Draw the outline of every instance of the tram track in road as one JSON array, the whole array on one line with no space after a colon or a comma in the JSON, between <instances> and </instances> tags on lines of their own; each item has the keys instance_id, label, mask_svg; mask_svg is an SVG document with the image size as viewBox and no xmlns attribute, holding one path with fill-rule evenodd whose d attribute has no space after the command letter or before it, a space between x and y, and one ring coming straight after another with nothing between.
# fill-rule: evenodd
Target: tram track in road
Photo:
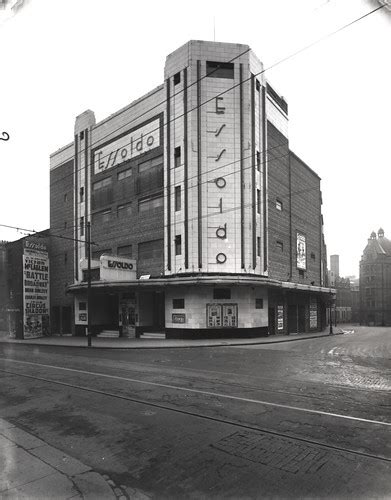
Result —
<instances>
[{"instance_id":1,"label":"tram track in road","mask_svg":"<svg viewBox=\"0 0 391 500\"><path fill-rule=\"evenodd\" d=\"M87 385L83 385L32 374L23 373L10 369L0 368L0 372L8 376L15 376L52 384L111 398L128 401L132 403L205 420L232 426L238 429L242 429L293 440L297 442L326 449L337 452L346 453L359 457L363 457L389 463L391 462L391 458L378 454L357 450L344 446L340 446L310 438L302 437L286 432L281 432L249 423L245 423L221 416L215 416L183 407L174 406L166 403L146 400L126 394L121 394L106 390L98 389ZM291 410L312 414L322 415L328 418L341 419L368 424L375 426L391 427L391 423L366 419L345 415L336 414L268 402L213 392L164 384L142 380L133 379L100 373L28 362L11 360L7 361L43 368L70 372L109 379L117 380L178 391L182 391L207 397L223 398L246 404L257 404L263 406L270 406L283 410Z\"/></svg>"}]
</instances>

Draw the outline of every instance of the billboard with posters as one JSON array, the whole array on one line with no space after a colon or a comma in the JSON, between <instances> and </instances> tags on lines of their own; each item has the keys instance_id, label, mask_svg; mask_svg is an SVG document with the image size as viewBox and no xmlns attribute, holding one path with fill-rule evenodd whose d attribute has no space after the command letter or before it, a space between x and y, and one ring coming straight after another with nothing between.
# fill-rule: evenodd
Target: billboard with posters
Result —
<instances>
[{"instance_id":1,"label":"billboard with posters","mask_svg":"<svg viewBox=\"0 0 391 500\"><path fill-rule=\"evenodd\" d=\"M48 250L46 244L39 241L26 239L24 242L23 257L23 328L24 338L40 337L44 335L49 335L49 261Z\"/></svg>"},{"instance_id":2,"label":"billboard with posters","mask_svg":"<svg viewBox=\"0 0 391 500\"><path fill-rule=\"evenodd\" d=\"M306 270L306 237L303 233L297 232L297 245L296 243L297 251L297 268L300 270Z\"/></svg>"}]
</instances>

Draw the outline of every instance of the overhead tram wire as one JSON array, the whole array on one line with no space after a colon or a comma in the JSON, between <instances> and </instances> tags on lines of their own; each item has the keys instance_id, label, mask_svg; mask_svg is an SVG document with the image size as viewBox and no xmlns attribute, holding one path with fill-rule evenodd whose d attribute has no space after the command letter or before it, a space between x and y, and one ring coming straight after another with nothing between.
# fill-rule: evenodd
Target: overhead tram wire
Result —
<instances>
[{"instance_id":1,"label":"overhead tram wire","mask_svg":"<svg viewBox=\"0 0 391 500\"><path fill-rule=\"evenodd\" d=\"M40 233L46 231L50 231L50 229L39 231L35 231L37 230L23 228L16 226L8 225L4 224L0 224L0 228L1 227L18 230L19 231L25 231L31 233L24 237L26 237L33 236L39 238L50 238L51 236L59 238L78 242L85 243L85 241L83 240L78 239L56 234L50 234L50 233L46 236L38 233ZM95 243L91 241L91 245L94 245L99 246Z\"/></svg>"},{"instance_id":2,"label":"overhead tram wire","mask_svg":"<svg viewBox=\"0 0 391 500\"><path fill-rule=\"evenodd\" d=\"M280 195L281 198L284 198L290 195L301 194L310 190L319 189L314 187L286 194L287 195ZM271 163L280 159L289 157L290 151L287 152L289 153L267 159L266 163ZM220 166L208 171L208 174L215 171L229 166L239 162L239 159ZM265 150L268 152L274 149L280 148L288 145L288 141L269 148ZM70 224L64 231L64 232L72 230L77 227L79 227L79 224ZM238 170L234 170L223 175L227 177L236 173L240 173L240 169ZM251 164L242 170L248 170L254 168L259 165L257 164ZM118 202L129 201L129 197L122 197L117 200L117 205ZM63 227L55 226L50 228L50 230L56 230L63 229ZM199 184L201 185L206 184L214 181L212 180L205 180ZM277 178L273 175L272 171L268 170L268 175L272 177ZM68 239L76 241L84 242L84 240L78 240L74 238L66 238ZM254 158L252 154L242 159ZM11 228L25 230L15 226L10 226ZM189 189L195 188L199 185L195 185L188 188ZM260 166L266 164L262 161L259 163ZM189 178L189 180L198 178L194 176ZM164 225L163 227L165 228L168 226ZM25 229L27 231L32 231L34 230L29 230Z\"/></svg>"},{"instance_id":3,"label":"overhead tram wire","mask_svg":"<svg viewBox=\"0 0 391 500\"><path fill-rule=\"evenodd\" d=\"M91 143L89 146L90 150L96 144L102 143L103 139L107 138L111 136L115 133L128 126L135 122L139 121L142 117L150 113L155 109L167 103L167 99L164 99L150 108L146 110L136 117L129 122L127 122L118 127L113 129L111 132L104 135L97 141ZM172 99L187 90L215 72L220 68L218 67L198 79L195 80L191 83L185 87L173 94ZM251 50L250 47L244 51L228 61L221 61L220 64L231 63ZM117 117L129 109L126 105L124 108L117 113L116 117ZM57 168L65 164L72 159L68 159L55 167ZM85 151L85 147L79 151L81 155ZM163 124L163 127L168 125L171 121L166 124ZM153 132L161 129L157 129L150 131ZM102 157L103 158L107 157L107 155ZM81 169L77 170L78 173Z\"/></svg>"},{"instance_id":4,"label":"overhead tram wire","mask_svg":"<svg viewBox=\"0 0 391 500\"><path fill-rule=\"evenodd\" d=\"M313 187L285 194L281 194L280 197L284 198L288 197L292 195L301 194L311 190L318 189L318 187ZM280 159L289 157L290 151L288 153L265 160L269 164ZM234 161L218 167L207 172L208 173L224 168L239 162L241 160L234 160ZM240 169L226 173L223 177L227 177L234 174L240 173ZM268 149L270 150L286 146L289 143L285 142L287 143L277 145ZM243 169L244 170L249 170L258 166L258 165L253 163ZM129 197L122 197L117 200L117 205L119 201L120 202L129 201ZM73 224L69 226L68 225L67 230L74 229L75 227L79 227L79 224ZM273 175L273 171L268 169L268 176L273 177L277 180L277 177ZM202 181L199 185L201 185L213 182L213 180L207 180ZM196 185L188 187L189 190L198 187L197 183ZM252 154L242 159L254 158ZM151 196L155 193L144 193L148 196L149 195ZM63 229L58 226L50 229ZM192 177L188 180L197 178L197 176ZM259 165L265 164L262 160ZM167 227L166 223L163 228ZM79 240L83 242L85 240ZM163 189L163 186L160 188Z\"/></svg>"},{"instance_id":5,"label":"overhead tram wire","mask_svg":"<svg viewBox=\"0 0 391 500\"><path fill-rule=\"evenodd\" d=\"M385 7L385 5L381 5L335 30L325 35L287 56L279 60L275 63L244 80L219 93L215 96L188 110L184 113L173 118L170 121L163 124L163 129L176 120L182 118L187 114L198 109L219 97L247 82L251 80L252 76L256 77L272 69L325 40L346 29L358 22L366 18ZM103 138L111 136L115 132L139 120L140 117L154 109L154 106L137 117L115 129L105 136ZM81 168L66 175L50 184L52 185L82 170ZM57 168L67 163L73 159L70 158L56 166ZM102 139L101 137L100 140L90 144L90 148L94 145L101 143ZM209 75L204 75L204 76L192 83L191 85L199 81L208 76ZM150 133L160 130L160 127L150 131ZM228 62L230 62L244 54L240 54ZM159 106L163 104L168 100L165 100L158 104ZM80 154L84 152L85 148L79 152ZM109 155L105 155L100 158L104 158Z\"/></svg>"},{"instance_id":6,"label":"overhead tram wire","mask_svg":"<svg viewBox=\"0 0 391 500\"><path fill-rule=\"evenodd\" d=\"M239 159L220 166L213 169L207 172L208 174L216 171L230 166L240 162L241 160ZM262 161L259 164L260 166L282 158L285 158L289 156L289 151L288 153L271 159L266 160L266 163ZM200 183L189 187L188 186L188 190L196 188L201 185L213 182L213 180L205 180ZM120 202L131 201L129 197L122 197L117 199L116 203ZM236 173L240 173L240 169L226 173L223 177L227 177L231 175ZM258 164L251 164L244 168L243 171L251 169ZM285 144L275 146L269 150L285 146L289 143L283 143ZM72 224L66 229L74 228L79 226L79 224ZM188 181L189 180L197 179L197 175L189 177ZM243 158L243 160L249 159L253 157L252 153L251 155ZM63 229L57 226L50 229ZM161 186L162 191L165 186ZM145 193L147 197L149 193ZM103 206L102 210L105 208Z\"/></svg>"}]
</instances>

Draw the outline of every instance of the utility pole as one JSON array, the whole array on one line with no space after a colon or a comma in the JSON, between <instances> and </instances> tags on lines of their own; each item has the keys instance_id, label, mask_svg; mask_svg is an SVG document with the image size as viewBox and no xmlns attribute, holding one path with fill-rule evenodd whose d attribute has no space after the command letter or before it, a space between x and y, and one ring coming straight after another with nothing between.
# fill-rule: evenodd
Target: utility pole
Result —
<instances>
[{"instance_id":1,"label":"utility pole","mask_svg":"<svg viewBox=\"0 0 391 500\"><path fill-rule=\"evenodd\" d=\"M87 303L87 333L88 347L91 347L92 343L91 340L91 308L92 304L91 295L91 230L90 223L88 220L87 225L87 252L88 268Z\"/></svg>"},{"instance_id":2,"label":"utility pole","mask_svg":"<svg viewBox=\"0 0 391 500\"><path fill-rule=\"evenodd\" d=\"M332 335L333 335L332 315L332 295L330 292L330 296L329 301L330 299L329 306L329 334Z\"/></svg>"}]
</instances>

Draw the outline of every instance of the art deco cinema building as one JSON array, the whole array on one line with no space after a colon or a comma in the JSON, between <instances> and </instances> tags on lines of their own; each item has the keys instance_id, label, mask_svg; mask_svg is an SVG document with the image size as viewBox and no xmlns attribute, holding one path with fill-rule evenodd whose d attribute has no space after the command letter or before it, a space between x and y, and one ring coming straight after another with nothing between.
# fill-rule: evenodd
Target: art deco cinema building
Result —
<instances>
[{"instance_id":1,"label":"art deco cinema building","mask_svg":"<svg viewBox=\"0 0 391 500\"><path fill-rule=\"evenodd\" d=\"M92 110L76 117L74 142L51 154L51 228L54 234L60 227L79 242L55 238L52 247L52 329L83 334L89 313L93 333L131 336L150 331L165 332L167 337L244 336L315 331L324 328L326 307L332 290L325 287L326 259L321 208L320 178L289 149L287 103L265 80L262 64L247 45L198 41L189 41L166 58L164 84L97 124ZM92 304L87 311L87 222L91 222L92 282Z\"/></svg>"}]
</instances>

